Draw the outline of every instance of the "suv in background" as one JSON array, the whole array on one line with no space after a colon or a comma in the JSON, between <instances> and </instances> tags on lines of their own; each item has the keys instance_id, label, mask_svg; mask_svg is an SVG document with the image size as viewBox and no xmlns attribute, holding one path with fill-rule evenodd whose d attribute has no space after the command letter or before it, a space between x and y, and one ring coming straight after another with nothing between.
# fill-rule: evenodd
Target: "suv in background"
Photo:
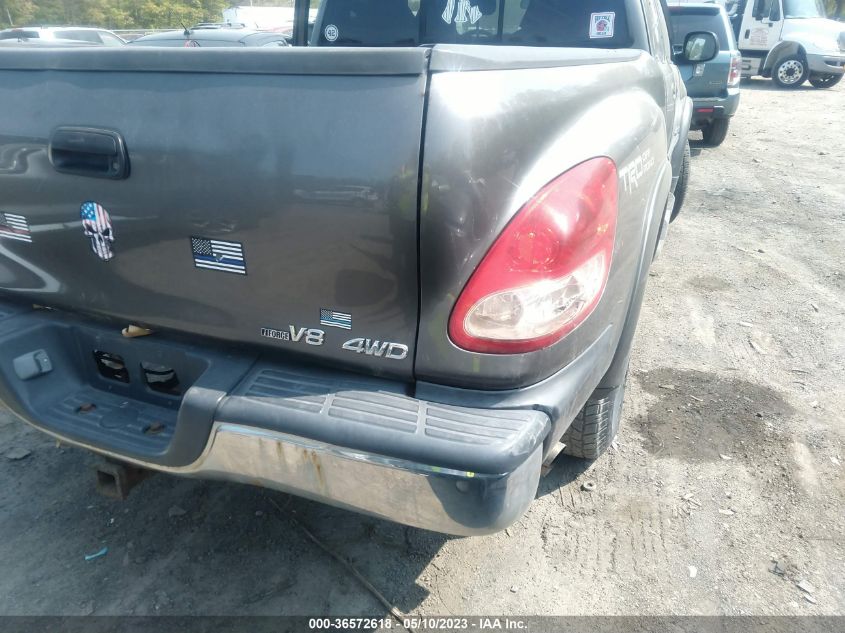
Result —
<instances>
[{"instance_id":1,"label":"suv in background","mask_svg":"<svg viewBox=\"0 0 845 633\"><path fill-rule=\"evenodd\" d=\"M718 147L727 136L730 119L737 110L740 96L741 58L729 20L724 8L716 4L684 4L669 7L671 38L676 60L689 95L694 101L691 129L701 129L705 144ZM715 35L719 45L719 52L715 58L705 63L692 63L677 55L681 51L687 34L702 31L710 32Z\"/></svg>"},{"instance_id":2,"label":"suv in background","mask_svg":"<svg viewBox=\"0 0 845 633\"><path fill-rule=\"evenodd\" d=\"M116 47L125 45L126 41L110 31L104 29L85 27L38 27L11 28L0 31L0 40L25 40L36 39L61 42L62 41L75 41L98 45L112 46Z\"/></svg>"}]
</instances>

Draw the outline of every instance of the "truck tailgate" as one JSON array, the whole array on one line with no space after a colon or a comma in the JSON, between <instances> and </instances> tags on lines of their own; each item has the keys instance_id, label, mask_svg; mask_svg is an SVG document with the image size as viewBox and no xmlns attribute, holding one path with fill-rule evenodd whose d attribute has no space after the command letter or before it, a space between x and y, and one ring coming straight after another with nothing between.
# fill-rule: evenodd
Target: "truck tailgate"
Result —
<instances>
[{"instance_id":1,"label":"truck tailgate","mask_svg":"<svg viewBox=\"0 0 845 633\"><path fill-rule=\"evenodd\" d=\"M98 314L129 322L263 345L384 374L411 376L418 311L417 266L417 204L419 156L428 54L427 50L359 51L126 49L127 50L0 51L0 289L0 293L19 296L40 304ZM128 161L127 177L107 178L85 156L100 133L116 133L125 145ZM82 128L83 153L73 154L75 128Z\"/></svg>"}]
</instances>

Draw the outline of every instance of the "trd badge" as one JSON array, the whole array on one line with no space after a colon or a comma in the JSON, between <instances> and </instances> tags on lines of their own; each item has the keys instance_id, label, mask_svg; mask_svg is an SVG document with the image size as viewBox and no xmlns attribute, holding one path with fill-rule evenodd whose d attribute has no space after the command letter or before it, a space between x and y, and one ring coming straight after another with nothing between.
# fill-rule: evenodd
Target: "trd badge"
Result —
<instances>
[{"instance_id":1,"label":"trd badge","mask_svg":"<svg viewBox=\"0 0 845 633\"><path fill-rule=\"evenodd\" d=\"M103 261L110 261L114 256L113 244L115 240L114 233L109 214L104 207L94 201L86 201L81 206L80 213L84 234L90 241L91 250Z\"/></svg>"}]
</instances>

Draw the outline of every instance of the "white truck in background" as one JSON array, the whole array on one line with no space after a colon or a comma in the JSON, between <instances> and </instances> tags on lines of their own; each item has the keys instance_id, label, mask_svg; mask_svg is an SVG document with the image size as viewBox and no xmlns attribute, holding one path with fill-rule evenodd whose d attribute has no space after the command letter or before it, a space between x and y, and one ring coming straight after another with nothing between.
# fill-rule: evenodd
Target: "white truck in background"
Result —
<instances>
[{"instance_id":1,"label":"white truck in background","mask_svg":"<svg viewBox=\"0 0 845 633\"><path fill-rule=\"evenodd\" d=\"M808 80L815 88L828 88L838 84L845 71L845 24L827 18L822 0L722 0L730 17L742 57L742 75L748 77L757 75L771 78L779 88L796 89Z\"/></svg>"}]
</instances>

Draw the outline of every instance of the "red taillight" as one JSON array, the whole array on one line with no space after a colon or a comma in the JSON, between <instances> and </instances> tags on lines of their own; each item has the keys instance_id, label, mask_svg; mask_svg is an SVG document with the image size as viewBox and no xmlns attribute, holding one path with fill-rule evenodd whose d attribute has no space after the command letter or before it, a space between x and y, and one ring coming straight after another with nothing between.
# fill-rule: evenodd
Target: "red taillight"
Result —
<instances>
[{"instance_id":1,"label":"red taillight","mask_svg":"<svg viewBox=\"0 0 845 633\"><path fill-rule=\"evenodd\" d=\"M555 343L582 323L596 306L605 287L612 258L617 215L617 173L615 165L609 158L598 157L577 165L548 184L522 208L494 243L473 274L456 303L449 321L449 335L455 344L470 351L492 353L517 353L537 350Z\"/></svg>"},{"instance_id":2,"label":"red taillight","mask_svg":"<svg viewBox=\"0 0 845 633\"><path fill-rule=\"evenodd\" d=\"M731 63L728 80L728 86L733 86L738 85L741 79L741 56L737 55L733 55L731 59Z\"/></svg>"}]
</instances>

